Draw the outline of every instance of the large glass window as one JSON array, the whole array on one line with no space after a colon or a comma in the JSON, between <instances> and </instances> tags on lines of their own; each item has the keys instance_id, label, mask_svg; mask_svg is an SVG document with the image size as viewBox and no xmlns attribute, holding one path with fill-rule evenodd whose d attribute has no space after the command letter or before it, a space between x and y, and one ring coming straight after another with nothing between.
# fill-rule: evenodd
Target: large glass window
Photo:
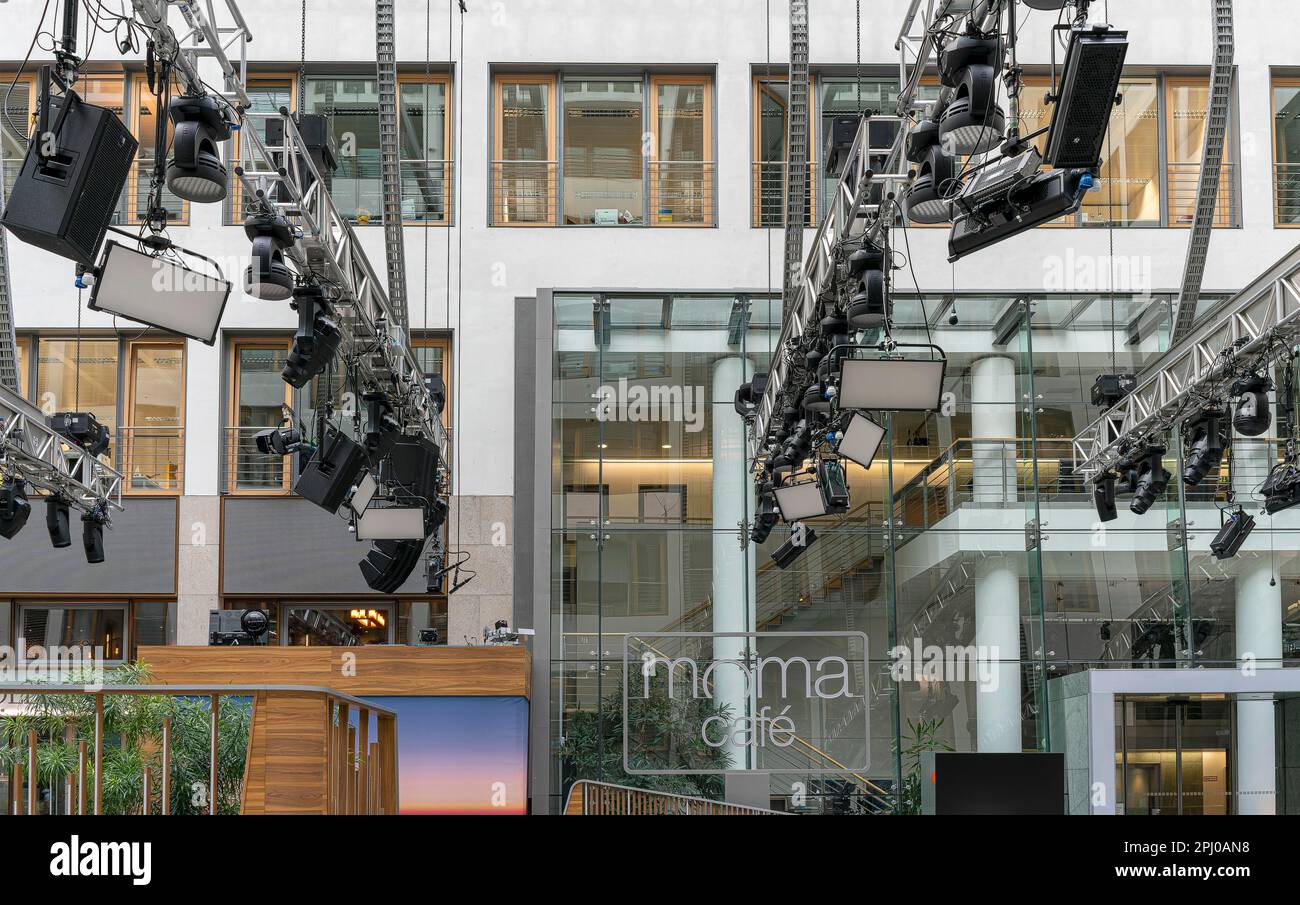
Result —
<instances>
[{"instance_id":1,"label":"large glass window","mask_svg":"<svg viewBox=\"0 0 1300 905\"><path fill-rule=\"evenodd\" d=\"M1300 79L1276 77L1273 81L1273 135L1275 222L1279 225L1300 225Z\"/></svg>"},{"instance_id":2,"label":"large glass window","mask_svg":"<svg viewBox=\"0 0 1300 905\"><path fill-rule=\"evenodd\" d=\"M334 135L338 145L338 168L331 180L330 193L341 213L359 223L378 222L382 215L382 195L379 156L379 124L376 80L372 77L314 77L307 80L305 113L324 113L331 117Z\"/></svg>"},{"instance_id":3,"label":"large glass window","mask_svg":"<svg viewBox=\"0 0 1300 905\"><path fill-rule=\"evenodd\" d=\"M446 224L450 218L452 191L452 163L450 149L452 145L451 117L449 113L449 82L446 78L427 81L402 81L399 87L401 160L403 218L405 222L428 224Z\"/></svg>"},{"instance_id":4,"label":"large glass window","mask_svg":"<svg viewBox=\"0 0 1300 905\"><path fill-rule=\"evenodd\" d=\"M789 97L788 78L782 76L755 78L752 183L752 225L756 227L782 227L785 221L786 149ZM809 137L809 171L808 192L805 205L806 224L812 226L816 221L815 198L815 182L817 149L814 131Z\"/></svg>"},{"instance_id":5,"label":"large glass window","mask_svg":"<svg viewBox=\"0 0 1300 905\"><path fill-rule=\"evenodd\" d=\"M37 648L48 650L54 646L96 648L105 660L121 660L126 658L128 606L124 605L71 605L59 606L25 605L20 607L19 625L26 658L35 659L40 653Z\"/></svg>"},{"instance_id":6,"label":"large glass window","mask_svg":"<svg viewBox=\"0 0 1300 905\"><path fill-rule=\"evenodd\" d=\"M296 79L293 75L279 78L266 78L250 79L246 91L251 103L247 111L254 114L274 113L283 107L295 113L297 100ZM243 183L232 175L227 202L227 216L230 223L242 223L245 213ZM232 160L240 160L242 130L234 133L230 141ZM248 120L257 131L260 138L266 141L266 120Z\"/></svg>"},{"instance_id":7,"label":"large glass window","mask_svg":"<svg viewBox=\"0 0 1300 905\"><path fill-rule=\"evenodd\" d=\"M1207 78L1165 78L1166 108L1168 226L1190 226L1194 220L1199 176L1208 117L1210 86ZM1235 213L1236 199L1232 131L1229 127L1225 140L1214 222L1214 226L1230 226L1236 223Z\"/></svg>"},{"instance_id":8,"label":"large glass window","mask_svg":"<svg viewBox=\"0 0 1300 905\"><path fill-rule=\"evenodd\" d=\"M118 364L119 344L117 339L39 338L38 348L36 404L47 414L64 411L89 412L113 432L118 424Z\"/></svg>"},{"instance_id":9,"label":"large glass window","mask_svg":"<svg viewBox=\"0 0 1300 905\"><path fill-rule=\"evenodd\" d=\"M606 77L581 76L499 75L495 82L494 160L492 166L491 225L682 226L715 225L715 180L712 145L712 78L699 76L650 76L644 74ZM559 123L553 118L558 94Z\"/></svg>"},{"instance_id":10,"label":"large glass window","mask_svg":"<svg viewBox=\"0 0 1300 905\"><path fill-rule=\"evenodd\" d=\"M340 605L302 605L286 606L286 639L289 646L353 646L391 643L393 635L393 614L391 605L368 602L357 602Z\"/></svg>"},{"instance_id":11,"label":"large glass window","mask_svg":"<svg viewBox=\"0 0 1300 905\"><path fill-rule=\"evenodd\" d=\"M285 416L285 406L291 404L290 386L280 376L287 359L289 344L287 340L240 340L232 345L232 420L227 430L226 486L230 492L284 493L288 491L293 475L284 457L263 455L257 449L254 437L258 431L281 424Z\"/></svg>"},{"instance_id":12,"label":"large glass window","mask_svg":"<svg viewBox=\"0 0 1300 905\"><path fill-rule=\"evenodd\" d=\"M179 492L181 487L183 447L184 344L176 341L137 341L129 344L127 360L128 412L127 423L119 432L122 455L122 469L130 491Z\"/></svg>"}]
</instances>

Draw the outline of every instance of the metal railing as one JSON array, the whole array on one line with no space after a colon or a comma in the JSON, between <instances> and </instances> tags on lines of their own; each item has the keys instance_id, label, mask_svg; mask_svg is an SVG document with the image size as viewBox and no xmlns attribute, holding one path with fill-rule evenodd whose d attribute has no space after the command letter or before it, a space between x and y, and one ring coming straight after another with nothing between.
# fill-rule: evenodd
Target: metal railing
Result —
<instances>
[{"instance_id":1,"label":"metal railing","mask_svg":"<svg viewBox=\"0 0 1300 905\"><path fill-rule=\"evenodd\" d=\"M786 213L786 163L782 161L753 161L751 165L751 226L757 228L784 228ZM816 224L816 186L818 182L815 163L810 162L805 206L806 216L805 225L810 228Z\"/></svg>"},{"instance_id":2,"label":"metal railing","mask_svg":"<svg viewBox=\"0 0 1300 905\"><path fill-rule=\"evenodd\" d=\"M521 225L557 225L559 161L493 160L491 164L491 201L490 224L496 226Z\"/></svg>"},{"instance_id":3,"label":"metal railing","mask_svg":"<svg viewBox=\"0 0 1300 905\"><path fill-rule=\"evenodd\" d=\"M786 815L780 811L721 802L703 798L663 792L589 780L577 780L569 790L564 813L568 815L650 816L667 815L699 816L712 815Z\"/></svg>"},{"instance_id":4,"label":"metal railing","mask_svg":"<svg viewBox=\"0 0 1300 905\"><path fill-rule=\"evenodd\" d=\"M710 161L650 161L648 165L649 183L649 207L648 216L652 225L660 226L675 225L716 225L715 189L716 165Z\"/></svg>"},{"instance_id":5,"label":"metal railing","mask_svg":"<svg viewBox=\"0 0 1300 905\"><path fill-rule=\"evenodd\" d=\"M124 491L136 493L180 493L183 485L184 437L182 427L126 426L117 428L114 454L124 478Z\"/></svg>"},{"instance_id":6,"label":"metal railing","mask_svg":"<svg viewBox=\"0 0 1300 905\"><path fill-rule=\"evenodd\" d=\"M1300 225L1300 163L1279 163L1274 164L1275 223L1287 225Z\"/></svg>"},{"instance_id":7,"label":"metal railing","mask_svg":"<svg viewBox=\"0 0 1300 905\"><path fill-rule=\"evenodd\" d=\"M1196 210L1200 169L1200 162L1170 162L1167 166L1167 224L1172 227L1191 226ZM1236 184L1236 165L1229 162L1222 163L1214 217L1213 226L1219 228L1239 226L1238 203Z\"/></svg>"},{"instance_id":8,"label":"metal railing","mask_svg":"<svg viewBox=\"0 0 1300 905\"><path fill-rule=\"evenodd\" d=\"M142 223L146 219L150 204L150 192L154 159L150 154L137 154L135 164L129 173L127 183L122 191L115 220L119 223L132 224ZM168 212L170 225L188 225L189 208L187 203L164 187L162 193L163 206Z\"/></svg>"},{"instance_id":9,"label":"metal railing","mask_svg":"<svg viewBox=\"0 0 1300 905\"><path fill-rule=\"evenodd\" d=\"M452 221L454 189L454 164L449 160L401 159L400 164L402 207L402 219L404 223L435 224L448 224Z\"/></svg>"},{"instance_id":10,"label":"metal railing","mask_svg":"<svg viewBox=\"0 0 1300 905\"><path fill-rule=\"evenodd\" d=\"M292 482L292 464L296 456L282 456L266 455L258 451L254 436L271 425L253 427L227 427L225 431L222 462L223 470L223 486L227 493L289 493Z\"/></svg>"}]
</instances>

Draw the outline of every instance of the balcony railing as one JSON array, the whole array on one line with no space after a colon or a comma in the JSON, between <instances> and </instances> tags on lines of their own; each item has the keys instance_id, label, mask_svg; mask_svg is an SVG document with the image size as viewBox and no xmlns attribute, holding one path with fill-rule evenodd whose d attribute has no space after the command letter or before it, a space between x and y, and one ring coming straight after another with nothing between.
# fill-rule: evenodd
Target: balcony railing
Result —
<instances>
[{"instance_id":1,"label":"balcony railing","mask_svg":"<svg viewBox=\"0 0 1300 905\"><path fill-rule=\"evenodd\" d=\"M404 223L414 223L434 225L450 223L451 219L454 179L453 162L449 160L404 159L399 162L402 191L402 218Z\"/></svg>"},{"instance_id":2,"label":"balcony railing","mask_svg":"<svg viewBox=\"0 0 1300 905\"><path fill-rule=\"evenodd\" d=\"M1167 168L1167 191L1168 225L1172 227L1191 226L1195 213L1201 164L1196 162L1170 162ZM1234 227L1239 225L1238 204L1236 185L1236 165L1230 162L1222 164L1213 223L1214 228Z\"/></svg>"},{"instance_id":3,"label":"balcony railing","mask_svg":"<svg viewBox=\"0 0 1300 905\"><path fill-rule=\"evenodd\" d=\"M676 225L716 226L715 190L716 165L711 162L686 162L650 161L649 166L650 223L657 226Z\"/></svg>"},{"instance_id":4,"label":"balcony railing","mask_svg":"<svg viewBox=\"0 0 1300 905\"><path fill-rule=\"evenodd\" d=\"M229 427L225 429L223 449L223 485L227 493L287 494L291 488L295 456L266 455L258 451L254 436L272 425L252 427Z\"/></svg>"},{"instance_id":5,"label":"balcony railing","mask_svg":"<svg viewBox=\"0 0 1300 905\"><path fill-rule=\"evenodd\" d=\"M180 493L183 485L184 437L181 427L129 426L117 428L114 457L125 479L124 490L136 493Z\"/></svg>"},{"instance_id":6,"label":"balcony railing","mask_svg":"<svg viewBox=\"0 0 1300 905\"><path fill-rule=\"evenodd\" d=\"M1274 167L1275 219L1279 225L1300 225L1300 163L1276 163Z\"/></svg>"},{"instance_id":7,"label":"balcony railing","mask_svg":"<svg viewBox=\"0 0 1300 905\"><path fill-rule=\"evenodd\" d=\"M668 815L698 816L715 815L785 815L780 811L719 802L708 799L588 780L579 780L570 788L565 808L565 815L643 815L647 816Z\"/></svg>"},{"instance_id":8,"label":"balcony railing","mask_svg":"<svg viewBox=\"0 0 1300 905\"><path fill-rule=\"evenodd\" d=\"M782 161L754 161L752 165L752 207L751 226L758 228L765 227L784 228L786 211L786 163ZM809 162L807 197L805 204L805 225L811 228L817 224L815 198L818 173L815 163Z\"/></svg>"},{"instance_id":9,"label":"balcony railing","mask_svg":"<svg viewBox=\"0 0 1300 905\"><path fill-rule=\"evenodd\" d=\"M558 209L558 161L506 161L498 160L491 163L491 205L490 222L493 226L536 225L556 225Z\"/></svg>"}]
</instances>

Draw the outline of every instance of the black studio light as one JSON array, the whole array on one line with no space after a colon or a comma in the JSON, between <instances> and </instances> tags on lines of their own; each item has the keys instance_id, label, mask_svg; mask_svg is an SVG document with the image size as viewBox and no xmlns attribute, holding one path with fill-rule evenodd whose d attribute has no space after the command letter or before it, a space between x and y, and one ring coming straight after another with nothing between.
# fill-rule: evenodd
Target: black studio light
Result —
<instances>
[{"instance_id":1,"label":"black studio light","mask_svg":"<svg viewBox=\"0 0 1300 905\"><path fill-rule=\"evenodd\" d=\"M166 187L178 197L195 203L210 203L224 200L228 190L228 176L219 145L230 137L231 124L221 103L213 95L183 96L172 98L169 107L169 114L173 122L172 157L168 162L166 173Z\"/></svg>"}]
</instances>

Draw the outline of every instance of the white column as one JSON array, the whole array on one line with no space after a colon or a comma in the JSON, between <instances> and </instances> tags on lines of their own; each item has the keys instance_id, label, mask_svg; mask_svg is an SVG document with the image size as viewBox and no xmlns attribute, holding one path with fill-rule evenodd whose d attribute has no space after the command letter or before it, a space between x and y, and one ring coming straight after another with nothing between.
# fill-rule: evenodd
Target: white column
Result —
<instances>
[{"instance_id":1,"label":"white column","mask_svg":"<svg viewBox=\"0 0 1300 905\"><path fill-rule=\"evenodd\" d=\"M988 555L977 565L975 582L976 640L980 670L977 679L977 750L981 752L1018 752L1022 750L1020 668L1020 567L1013 555ZM984 505L1016 505L1015 441L1004 444L980 442L988 438L1014 438L1017 433L1015 361L1004 356L991 356L977 360L972 368L973 499Z\"/></svg>"},{"instance_id":2,"label":"white column","mask_svg":"<svg viewBox=\"0 0 1300 905\"><path fill-rule=\"evenodd\" d=\"M1231 564L1239 568L1235 584L1236 655L1243 668L1270 669L1282 666L1282 587L1276 578L1272 556L1262 555L1254 557L1235 557ZM1239 694L1236 702L1237 734L1235 741L1237 812L1244 814L1274 814L1276 810L1276 745L1273 695L1265 694L1257 698ZM1249 503L1253 491L1265 477L1272 464L1270 445L1261 438L1247 438L1236 434L1232 456L1233 485L1239 502ZM1273 517L1264 515L1261 508L1256 532L1270 530L1264 522ZM1271 425L1266 437L1275 435Z\"/></svg>"},{"instance_id":3,"label":"white column","mask_svg":"<svg viewBox=\"0 0 1300 905\"><path fill-rule=\"evenodd\" d=\"M750 545L747 556L739 541L739 524L754 509L752 486L746 466L745 422L728 403L713 405L712 446L712 610L714 632L742 632L754 630L754 596L748 592L756 582L755 549ZM716 703L729 708L733 720L746 714L745 678L738 667L723 667L714 672ZM737 356L720 360L714 365L712 399L717 402L731 399L738 387L753 375L747 359ZM740 659L748 639L715 639L714 659ZM744 745L729 747L734 768L745 770L747 753Z\"/></svg>"}]
</instances>

